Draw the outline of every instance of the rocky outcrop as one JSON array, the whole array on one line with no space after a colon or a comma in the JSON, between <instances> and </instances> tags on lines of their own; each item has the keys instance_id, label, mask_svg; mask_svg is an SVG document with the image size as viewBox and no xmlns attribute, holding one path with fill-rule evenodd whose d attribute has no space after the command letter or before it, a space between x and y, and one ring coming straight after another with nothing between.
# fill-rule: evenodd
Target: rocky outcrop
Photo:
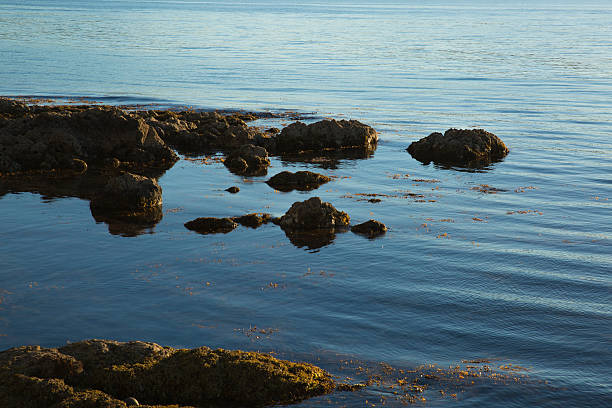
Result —
<instances>
[{"instance_id":1,"label":"rocky outcrop","mask_svg":"<svg viewBox=\"0 0 612 408\"><path fill-rule=\"evenodd\" d=\"M343 120L337 121L332 119L330 120L324 120L308 125L298 121L284 128L274 139L274 152L277 154L301 152L302 151L315 151L327 149L360 148L364 148L371 150L375 148L377 143L378 137L377 133L373 128L355 120Z\"/></svg>"},{"instance_id":2,"label":"rocky outcrop","mask_svg":"<svg viewBox=\"0 0 612 408\"><path fill-rule=\"evenodd\" d=\"M90 340L71 344L59 348L43 348L36 346L19 347L0 352L0 406L8 408L22 408L101 407L126 408L125 400L135 399L145 406L169 407L192 406L228 405L235 406L260 406L289 403L333 391L337 387L328 373L313 365L279 360L267 354L200 347L193 349L176 349L138 341L124 343L106 340Z\"/></svg>"},{"instance_id":3,"label":"rocky outcrop","mask_svg":"<svg viewBox=\"0 0 612 408\"><path fill-rule=\"evenodd\" d=\"M228 233L238 227L238 224L229 218L200 217L184 224L187 229L192 230L198 233L203 234L224 233Z\"/></svg>"},{"instance_id":4,"label":"rocky outcrop","mask_svg":"<svg viewBox=\"0 0 612 408\"><path fill-rule=\"evenodd\" d=\"M436 132L411 144L407 150L414 158L426 164L432 162L436 163L471 167L488 164L502 159L510 152L499 137L482 129L448 129L443 135Z\"/></svg>"},{"instance_id":5,"label":"rocky outcrop","mask_svg":"<svg viewBox=\"0 0 612 408\"><path fill-rule=\"evenodd\" d=\"M252 143L264 137L263 133L257 129L249 127L244 121L245 117L240 115L223 115L216 112L208 112L186 111L181 112L167 111L148 111L139 113L160 135L164 141L183 154L193 153L200 154L211 150L236 148L242 145Z\"/></svg>"},{"instance_id":6,"label":"rocky outcrop","mask_svg":"<svg viewBox=\"0 0 612 408\"><path fill-rule=\"evenodd\" d=\"M284 229L313 230L318 229L326 229L345 228L349 226L350 218L348 214L338 210L329 203L321 201L320 197L313 197L305 201L294 203L291 207L280 219L280 226Z\"/></svg>"},{"instance_id":7,"label":"rocky outcrop","mask_svg":"<svg viewBox=\"0 0 612 408\"><path fill-rule=\"evenodd\" d=\"M113 158L137 166L154 166L168 168L179 158L159 137L155 129L146 124L142 119L116 108L95 106L69 109L39 106L29 107L4 98L0 104L0 173L19 173L71 171L81 172L84 168L101 166L104 161Z\"/></svg>"},{"instance_id":8,"label":"rocky outcrop","mask_svg":"<svg viewBox=\"0 0 612 408\"><path fill-rule=\"evenodd\" d=\"M351 231L355 233L366 235L372 238L386 233L387 227L382 223L378 221L372 219L365 222L351 227Z\"/></svg>"},{"instance_id":9,"label":"rocky outcrop","mask_svg":"<svg viewBox=\"0 0 612 408\"><path fill-rule=\"evenodd\" d=\"M308 191L315 189L331 180L329 177L316 173L308 171L299 171L294 173L287 171L283 171L270 178L266 183L271 187L279 191L288 192L293 190Z\"/></svg>"},{"instance_id":10,"label":"rocky outcrop","mask_svg":"<svg viewBox=\"0 0 612 408\"><path fill-rule=\"evenodd\" d=\"M267 173L267 169L270 165L270 161L268 157L268 153L265 148L251 144L246 144L235 150L229 154L223 164L231 171L236 174L245 175L264 175Z\"/></svg>"}]
</instances>

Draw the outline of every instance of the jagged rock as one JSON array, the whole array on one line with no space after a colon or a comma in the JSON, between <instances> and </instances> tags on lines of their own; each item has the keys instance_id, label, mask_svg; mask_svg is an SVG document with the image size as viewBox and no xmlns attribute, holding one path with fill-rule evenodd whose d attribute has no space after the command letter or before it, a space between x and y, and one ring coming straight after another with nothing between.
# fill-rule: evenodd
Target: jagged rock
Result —
<instances>
[{"instance_id":1,"label":"jagged rock","mask_svg":"<svg viewBox=\"0 0 612 408\"><path fill-rule=\"evenodd\" d=\"M227 233L233 231L239 225L230 218L222 218L204 217L200 217L184 224L186 228L202 234L223 233Z\"/></svg>"},{"instance_id":2,"label":"jagged rock","mask_svg":"<svg viewBox=\"0 0 612 408\"><path fill-rule=\"evenodd\" d=\"M338 121L333 120L324 120L308 125L298 121L284 128L275 138L275 153L291 153L296 152L329 149L354 148L361 148L374 149L377 143L378 137L377 133L373 128L355 120L342 120Z\"/></svg>"},{"instance_id":3,"label":"jagged rock","mask_svg":"<svg viewBox=\"0 0 612 408\"><path fill-rule=\"evenodd\" d=\"M313 190L330 181L331 179L324 175L308 171L299 171L295 173L284 171L270 178L266 183L273 188L280 191L287 192L294 190L306 191Z\"/></svg>"},{"instance_id":4,"label":"jagged rock","mask_svg":"<svg viewBox=\"0 0 612 408\"><path fill-rule=\"evenodd\" d=\"M248 214L238 217L233 217L232 220L237 223L244 226L254 228L258 228L258 227L271 221L272 218L270 214L266 213L252 213Z\"/></svg>"},{"instance_id":5,"label":"jagged rock","mask_svg":"<svg viewBox=\"0 0 612 408\"><path fill-rule=\"evenodd\" d=\"M443 134L436 132L418 141L411 143L407 150L414 158L426 164L432 162L444 164L468 166L486 165L492 162L499 161L509 153L508 149L499 137L482 129L449 129Z\"/></svg>"},{"instance_id":6,"label":"jagged rock","mask_svg":"<svg viewBox=\"0 0 612 408\"><path fill-rule=\"evenodd\" d=\"M166 111L149 111L139 113L145 118L148 124L154 127L158 131L165 142L182 153L203 153L209 150L218 149L229 149L238 147L244 144L252 143L262 137L262 132L257 129L248 126L240 115L222 115L216 112L206 112L186 111L182 112Z\"/></svg>"},{"instance_id":7,"label":"jagged rock","mask_svg":"<svg viewBox=\"0 0 612 408\"><path fill-rule=\"evenodd\" d=\"M140 118L113 107L87 107L70 109L58 107L30 107L4 100L0 109L0 153L0 173L11 172L56 171L65 169L74 171L75 159L95 167L106 159L115 157L124 162L150 166L169 167L179 158L158 136L157 132ZM12 112L6 115L2 110Z\"/></svg>"},{"instance_id":8,"label":"jagged rock","mask_svg":"<svg viewBox=\"0 0 612 408\"><path fill-rule=\"evenodd\" d=\"M305 201L294 203L288 211L280 218L280 226L284 229L313 230L316 229L330 229L348 227L351 218L344 212L339 211L333 207L330 203L324 202L318 197L313 197Z\"/></svg>"},{"instance_id":9,"label":"jagged rock","mask_svg":"<svg viewBox=\"0 0 612 408\"><path fill-rule=\"evenodd\" d=\"M146 209L158 207L162 205L162 190L156 180L150 178L129 173L127 172L119 176L110 178L103 189L102 193L90 201L92 207L107 210L124 210L141 211Z\"/></svg>"},{"instance_id":10,"label":"jagged rock","mask_svg":"<svg viewBox=\"0 0 612 408\"><path fill-rule=\"evenodd\" d=\"M236 186L233 186L226 189L224 190L232 194L235 194L239 192L240 190L240 188Z\"/></svg>"},{"instance_id":11,"label":"jagged rock","mask_svg":"<svg viewBox=\"0 0 612 408\"><path fill-rule=\"evenodd\" d=\"M231 171L236 174L257 175L262 175L267 172L267 168L270 164L268 153L265 148L251 144L247 144L242 146L238 149L229 154L223 164Z\"/></svg>"},{"instance_id":12,"label":"jagged rock","mask_svg":"<svg viewBox=\"0 0 612 408\"><path fill-rule=\"evenodd\" d=\"M134 400L159 408L191 405L196 406L258 406L293 403L306 398L331 392L337 387L329 373L313 365L279 360L265 353L233 351L203 347L192 349L176 349L143 342L124 343L106 340L89 340L70 344L60 348L20 347L0 352L0 406L8 408L71 408L82 407L126 408L128 399L134 405ZM346 385L340 385L339 389L345 390Z\"/></svg>"},{"instance_id":13,"label":"jagged rock","mask_svg":"<svg viewBox=\"0 0 612 408\"><path fill-rule=\"evenodd\" d=\"M351 227L351 232L367 235L370 237L378 236L386 233L387 227L382 223L378 221L372 219L365 222Z\"/></svg>"}]
</instances>

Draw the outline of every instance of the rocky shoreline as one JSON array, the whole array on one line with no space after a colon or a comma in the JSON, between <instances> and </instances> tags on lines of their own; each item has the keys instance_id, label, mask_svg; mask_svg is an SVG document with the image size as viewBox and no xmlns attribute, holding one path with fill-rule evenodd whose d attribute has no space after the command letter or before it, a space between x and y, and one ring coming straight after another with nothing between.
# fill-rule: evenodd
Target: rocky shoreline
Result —
<instances>
[{"instance_id":1,"label":"rocky shoreline","mask_svg":"<svg viewBox=\"0 0 612 408\"><path fill-rule=\"evenodd\" d=\"M16 347L0 352L0 405L7 408L90 408L98 407L119 408L138 405L146 407L171 408L237 406L263 406L294 402L335 391L347 391L359 389L362 385L337 383L327 371L310 364L280 360L264 353L225 350L202 347L191 349L176 349L152 343L136 341L126 342L92 339L54 348L35 346Z\"/></svg>"}]
</instances>

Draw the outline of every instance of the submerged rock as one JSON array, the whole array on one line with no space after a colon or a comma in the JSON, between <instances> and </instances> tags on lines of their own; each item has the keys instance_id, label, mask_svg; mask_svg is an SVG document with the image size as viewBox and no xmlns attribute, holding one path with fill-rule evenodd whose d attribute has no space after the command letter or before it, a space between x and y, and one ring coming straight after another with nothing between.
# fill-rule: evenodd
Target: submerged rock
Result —
<instances>
[{"instance_id":1,"label":"submerged rock","mask_svg":"<svg viewBox=\"0 0 612 408\"><path fill-rule=\"evenodd\" d=\"M234 173L248 175L265 175L267 171L267 167L270 166L270 161L268 157L268 153L265 148L251 144L246 144L229 154L224 163L227 168Z\"/></svg>"},{"instance_id":2,"label":"submerged rock","mask_svg":"<svg viewBox=\"0 0 612 408\"><path fill-rule=\"evenodd\" d=\"M204 217L200 217L184 224L186 228L192 230L201 234L224 233L228 233L238 227L238 224L230 218L222 218Z\"/></svg>"},{"instance_id":3,"label":"submerged rock","mask_svg":"<svg viewBox=\"0 0 612 408\"><path fill-rule=\"evenodd\" d=\"M471 166L486 165L492 162L499 161L509 153L508 149L499 137L482 129L448 129L443 135L440 133L433 133L424 138L412 143L407 150L414 158L426 164L432 162L444 164L467 166Z\"/></svg>"},{"instance_id":4,"label":"submerged rock","mask_svg":"<svg viewBox=\"0 0 612 408\"><path fill-rule=\"evenodd\" d=\"M333 119L329 120L324 120L308 125L298 121L284 128L275 138L275 153L289 153L293 152L331 149L354 148L361 148L374 149L377 143L378 137L377 132L369 126L355 120L343 120L337 121Z\"/></svg>"},{"instance_id":5,"label":"submerged rock","mask_svg":"<svg viewBox=\"0 0 612 408\"><path fill-rule=\"evenodd\" d=\"M119 176L110 178L104 187L101 193L91 201L91 207L96 208L110 210L128 210L139 211L151 208L160 207L162 204L162 190L156 180L150 178L129 173L127 172Z\"/></svg>"},{"instance_id":6,"label":"submerged rock","mask_svg":"<svg viewBox=\"0 0 612 408\"><path fill-rule=\"evenodd\" d=\"M172 404L200 406L215 404L237 406L260 406L291 403L310 397L331 392L337 387L329 373L313 365L279 360L267 354L200 347L195 349L176 349L138 341L125 343L106 340L89 340L71 344L57 349L32 346L15 348L0 352L0 406L9 408L90 407L108 407L125 408L128 401L160 407Z\"/></svg>"},{"instance_id":7,"label":"submerged rock","mask_svg":"<svg viewBox=\"0 0 612 408\"><path fill-rule=\"evenodd\" d=\"M370 237L378 236L386 233L387 227L382 223L378 221L372 219L365 222L351 227L351 232L367 235Z\"/></svg>"},{"instance_id":8,"label":"submerged rock","mask_svg":"<svg viewBox=\"0 0 612 408\"><path fill-rule=\"evenodd\" d=\"M308 171L299 171L295 173L287 171L283 171L270 178L266 183L273 188L280 191L287 192L294 190L306 191L313 190L330 181L331 179L324 175Z\"/></svg>"},{"instance_id":9,"label":"submerged rock","mask_svg":"<svg viewBox=\"0 0 612 408\"><path fill-rule=\"evenodd\" d=\"M350 220L349 214L338 210L329 203L321 201L320 197L313 197L305 201L294 203L288 211L280 218L280 226L285 229L313 230L316 229L330 229L348 227Z\"/></svg>"}]
</instances>

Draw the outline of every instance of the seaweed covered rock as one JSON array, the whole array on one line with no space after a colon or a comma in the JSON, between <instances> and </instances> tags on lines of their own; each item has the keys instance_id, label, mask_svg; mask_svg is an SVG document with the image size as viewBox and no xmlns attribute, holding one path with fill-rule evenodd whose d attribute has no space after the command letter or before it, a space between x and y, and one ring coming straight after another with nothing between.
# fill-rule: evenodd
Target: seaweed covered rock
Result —
<instances>
[{"instance_id":1,"label":"seaweed covered rock","mask_svg":"<svg viewBox=\"0 0 612 408\"><path fill-rule=\"evenodd\" d=\"M201 234L224 233L228 233L238 227L238 224L230 218L201 217L190 221L184 224L187 229L194 231Z\"/></svg>"},{"instance_id":2,"label":"seaweed covered rock","mask_svg":"<svg viewBox=\"0 0 612 408\"><path fill-rule=\"evenodd\" d=\"M280 226L284 229L313 230L318 229L324 229L345 228L349 226L350 218L348 214L338 210L329 203L321 201L320 197L313 197L305 201L294 203L288 211L280 218Z\"/></svg>"},{"instance_id":3,"label":"seaweed covered rock","mask_svg":"<svg viewBox=\"0 0 612 408\"><path fill-rule=\"evenodd\" d=\"M96 167L109 158L117 157L120 161L140 166L155 166L168 168L179 158L159 137L156 131L140 118L114 107L86 107L76 108L46 107L42 106L28 107L18 103L4 100L0 106L0 173L43 172L63 170L75 170L75 159L90 166Z\"/></svg>"},{"instance_id":4,"label":"seaweed covered rock","mask_svg":"<svg viewBox=\"0 0 612 408\"><path fill-rule=\"evenodd\" d=\"M378 221L372 219L365 222L351 227L351 231L355 233L366 235L370 237L375 237L386 233L387 227L382 223Z\"/></svg>"},{"instance_id":5,"label":"seaweed covered rock","mask_svg":"<svg viewBox=\"0 0 612 408\"><path fill-rule=\"evenodd\" d=\"M256 228L271 221L272 219L271 215L267 213L252 213L241 216L237 217L233 217L232 220L239 224L247 227Z\"/></svg>"},{"instance_id":6,"label":"seaweed covered rock","mask_svg":"<svg viewBox=\"0 0 612 408\"><path fill-rule=\"evenodd\" d=\"M508 149L499 137L482 129L449 129L443 134L436 132L418 141L411 143L407 150L414 158L426 164L432 162L444 164L464 166L468 167L486 165L500 160L508 154Z\"/></svg>"},{"instance_id":7,"label":"seaweed covered rock","mask_svg":"<svg viewBox=\"0 0 612 408\"><path fill-rule=\"evenodd\" d=\"M270 178L266 183L271 187L279 191L288 192L293 190L308 191L313 190L330 181L331 179L324 175L308 171L299 171L294 173L287 171L283 171Z\"/></svg>"},{"instance_id":8,"label":"seaweed covered rock","mask_svg":"<svg viewBox=\"0 0 612 408\"><path fill-rule=\"evenodd\" d=\"M225 405L238 406L260 406L294 402L333 391L336 386L329 373L313 365L279 360L267 354L200 347L195 349L175 349L151 343L137 342L124 343L106 340L88 340L58 348L22 347L0 352L0 406L8 408L75 408L79 407L106 408L124 408L130 398L148 406L164 407Z\"/></svg>"},{"instance_id":9,"label":"seaweed covered rock","mask_svg":"<svg viewBox=\"0 0 612 408\"><path fill-rule=\"evenodd\" d=\"M270 161L268 157L268 153L265 148L251 144L246 144L230 153L224 162L224 165L231 171L236 174L253 175L262 175L266 174L268 166L270 166Z\"/></svg>"},{"instance_id":10,"label":"seaweed covered rock","mask_svg":"<svg viewBox=\"0 0 612 408\"><path fill-rule=\"evenodd\" d=\"M355 120L343 120L337 121L333 119L329 120L324 120L307 125L298 121L284 128L279 134L274 137L275 143L275 153L291 153L303 151L315 151L327 149L360 148L374 149L377 143L378 137L377 132L369 126Z\"/></svg>"},{"instance_id":11,"label":"seaweed covered rock","mask_svg":"<svg viewBox=\"0 0 612 408\"><path fill-rule=\"evenodd\" d=\"M119 176L110 178L100 194L91 201L92 208L108 210L122 210L141 211L150 208L158 207L162 205L162 190L156 180L146 177L126 172Z\"/></svg>"}]
</instances>

